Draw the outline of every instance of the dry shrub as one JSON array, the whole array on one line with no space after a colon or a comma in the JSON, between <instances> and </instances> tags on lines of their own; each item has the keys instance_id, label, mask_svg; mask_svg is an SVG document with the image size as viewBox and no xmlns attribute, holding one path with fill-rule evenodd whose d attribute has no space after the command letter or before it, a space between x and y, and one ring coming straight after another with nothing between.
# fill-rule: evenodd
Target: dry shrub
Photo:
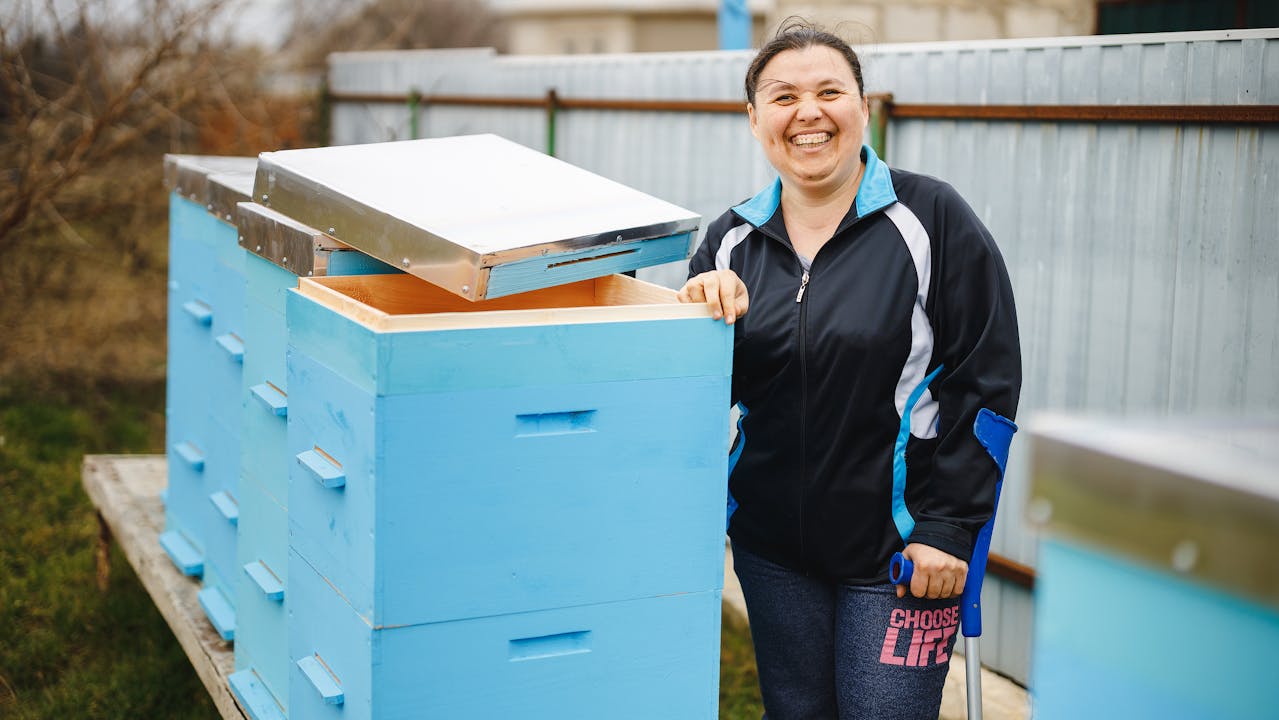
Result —
<instances>
[{"instance_id":1,"label":"dry shrub","mask_svg":"<svg viewBox=\"0 0 1279 720\"><path fill-rule=\"evenodd\" d=\"M154 381L164 378L167 257L167 198L162 179L164 153L256 155L260 151L315 144L306 133L314 127L315 99L267 97L258 87L262 56L255 50L235 47L212 36L222 3L214 1L192 10L151 0L142 20L129 25L103 15L107 0L83 0L69 17L38 16L25 27L6 17L0 32L0 339L0 378L80 377L124 381Z\"/></svg>"}]
</instances>

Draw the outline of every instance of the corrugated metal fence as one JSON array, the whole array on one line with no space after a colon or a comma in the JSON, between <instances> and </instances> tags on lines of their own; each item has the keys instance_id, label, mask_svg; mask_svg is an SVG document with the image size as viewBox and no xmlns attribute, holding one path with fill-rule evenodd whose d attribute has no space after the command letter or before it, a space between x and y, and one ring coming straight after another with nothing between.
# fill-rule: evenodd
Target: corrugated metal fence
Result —
<instances>
[{"instance_id":1,"label":"corrugated metal fence","mask_svg":"<svg viewBox=\"0 0 1279 720\"><path fill-rule=\"evenodd\" d=\"M1044 407L1125 415L1279 413L1279 89L1279 30L884 46L863 50L867 91L892 94L885 141L889 164L942 177L955 185L989 226L1005 254L1019 306L1025 371L1021 418ZM699 212L708 221L770 181L773 173L745 126L741 82L751 52L714 52L616 56L500 57L488 50L338 54L330 59L333 141L340 144L485 132L497 133ZM993 550L1007 560L986 586L984 661L1023 683L1028 675L1032 597L1025 586L1034 564L1035 540L1025 521L1026 457L1015 444ZM641 276L676 288L684 278L683 266L643 270Z\"/></svg>"}]
</instances>

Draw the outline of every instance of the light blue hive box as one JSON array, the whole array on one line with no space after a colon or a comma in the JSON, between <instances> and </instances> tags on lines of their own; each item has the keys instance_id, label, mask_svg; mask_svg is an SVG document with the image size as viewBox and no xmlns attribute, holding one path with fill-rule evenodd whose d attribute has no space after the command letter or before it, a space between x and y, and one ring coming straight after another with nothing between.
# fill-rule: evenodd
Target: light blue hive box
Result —
<instances>
[{"instance_id":1,"label":"light blue hive box","mask_svg":"<svg viewBox=\"0 0 1279 720\"><path fill-rule=\"evenodd\" d=\"M610 273L686 258L698 220L696 215L492 135L263 154L253 195L263 205L404 269L412 275L304 279L288 296L287 434L291 465L287 493L288 714L292 717L617 717L710 718L716 715L731 331L700 307L677 304L673 292Z\"/></svg>"},{"instance_id":2,"label":"light blue hive box","mask_svg":"<svg viewBox=\"0 0 1279 720\"><path fill-rule=\"evenodd\" d=\"M1279 666L1273 660L1279 629L1279 423L1164 421L1145 425L1042 416L1032 425L1033 481L1032 517L1047 524L1039 555L1031 689L1036 720L1107 718L1178 720L1217 718L1256 720L1279 717Z\"/></svg>"},{"instance_id":3,"label":"light blue hive box","mask_svg":"<svg viewBox=\"0 0 1279 720\"><path fill-rule=\"evenodd\" d=\"M236 221L245 255L245 351L243 387L241 476L235 566L241 577L235 593L237 632L235 651L237 672L230 677L230 686L247 713L258 720L287 716L288 706L288 565L288 474L293 459L286 446L289 397L286 358L287 334L285 299L288 291L297 285L299 277L396 272L392 268L312 228L253 202L241 202L236 209Z\"/></svg>"},{"instance_id":4,"label":"light blue hive box","mask_svg":"<svg viewBox=\"0 0 1279 720\"><path fill-rule=\"evenodd\" d=\"M234 221L235 204L250 197L256 165L254 158L171 155L165 157L165 174L170 191L170 267L168 311L167 446L169 481L165 494L166 528L160 541L177 567L186 574L203 578L199 601L208 619L224 640L235 637L234 594L240 573L235 564L235 550L240 458L245 288L243 255Z\"/></svg>"}]
</instances>

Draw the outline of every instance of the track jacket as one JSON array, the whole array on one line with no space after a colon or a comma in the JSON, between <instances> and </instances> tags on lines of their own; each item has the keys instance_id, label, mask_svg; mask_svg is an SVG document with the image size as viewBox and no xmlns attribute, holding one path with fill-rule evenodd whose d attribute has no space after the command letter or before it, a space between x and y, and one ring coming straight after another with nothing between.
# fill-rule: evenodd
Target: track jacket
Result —
<instances>
[{"instance_id":1,"label":"track jacket","mask_svg":"<svg viewBox=\"0 0 1279 720\"><path fill-rule=\"evenodd\" d=\"M927 544L968 561L976 532L994 511L997 466L973 434L974 420L982 407L1012 420L1021 386L1020 354L1013 296L1003 260L988 231L952 187L934 178L888 168L867 145L862 151L867 167L853 207L805 271L788 238L780 208L781 181L715 219L690 263L690 276L714 269L733 269L749 289L750 308L736 323L732 392L743 413L730 461L729 533L734 542L784 566L848 584L887 583L889 557L909 541Z\"/></svg>"}]
</instances>

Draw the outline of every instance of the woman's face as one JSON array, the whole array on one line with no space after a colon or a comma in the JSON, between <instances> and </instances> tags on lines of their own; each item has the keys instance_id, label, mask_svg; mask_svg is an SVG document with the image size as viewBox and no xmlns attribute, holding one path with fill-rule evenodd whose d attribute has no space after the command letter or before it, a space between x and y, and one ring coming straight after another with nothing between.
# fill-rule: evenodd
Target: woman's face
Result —
<instances>
[{"instance_id":1,"label":"woman's face","mask_svg":"<svg viewBox=\"0 0 1279 720\"><path fill-rule=\"evenodd\" d=\"M856 177L861 165L860 151L868 121L868 107L848 62L837 50L824 46L811 46L802 50L785 50L773 57L761 71L754 104L747 107L752 133L761 144L768 159L781 176L784 186L807 192L833 192Z\"/></svg>"}]
</instances>

